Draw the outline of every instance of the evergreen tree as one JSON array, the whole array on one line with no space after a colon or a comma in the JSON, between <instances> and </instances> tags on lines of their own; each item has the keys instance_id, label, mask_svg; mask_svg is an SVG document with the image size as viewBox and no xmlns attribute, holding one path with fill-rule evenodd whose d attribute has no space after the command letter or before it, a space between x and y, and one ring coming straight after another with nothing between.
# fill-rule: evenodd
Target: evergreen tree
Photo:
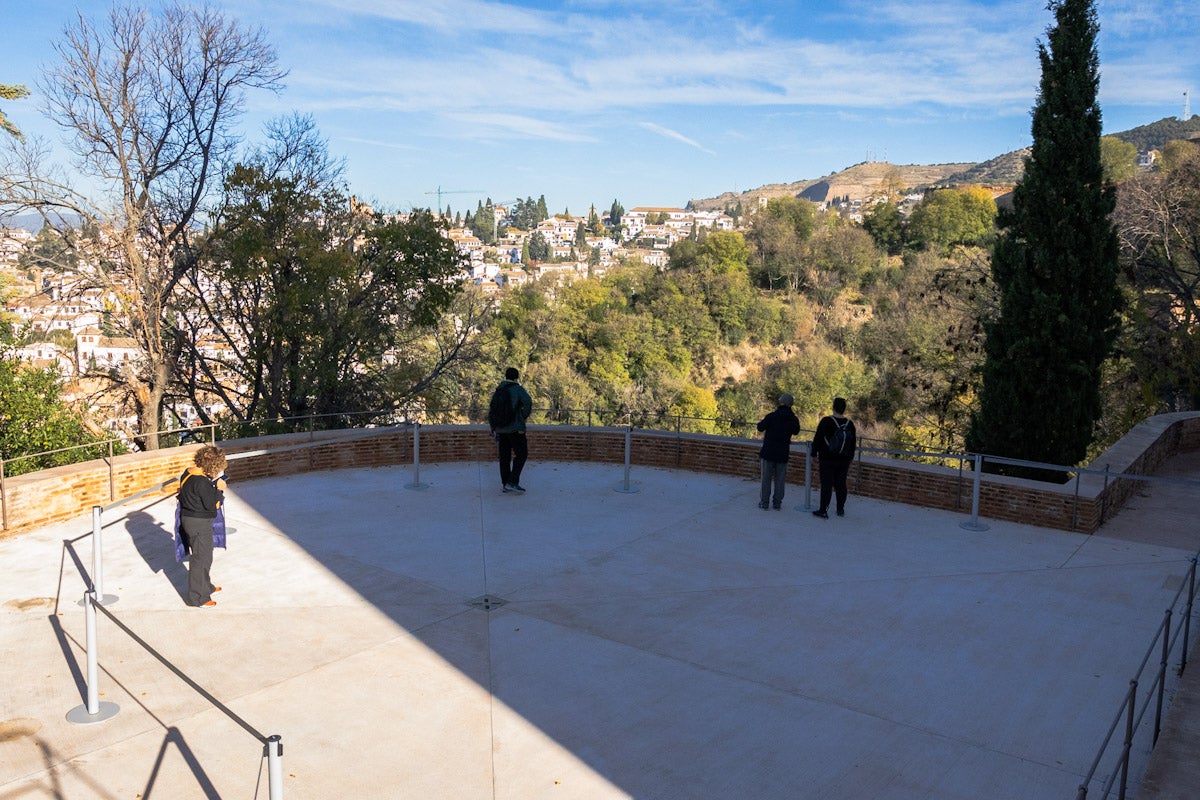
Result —
<instances>
[{"instance_id":1,"label":"evergreen tree","mask_svg":"<svg viewBox=\"0 0 1200 800\"><path fill-rule=\"evenodd\" d=\"M550 216L544 195L540 195L537 204L534 224L537 224L545 220L549 219Z\"/></svg>"},{"instance_id":2,"label":"evergreen tree","mask_svg":"<svg viewBox=\"0 0 1200 800\"><path fill-rule=\"evenodd\" d=\"M477 209L473 218L467 223L474 234L486 245L495 244L497 222L493 202L489 197L485 203L481 202L477 203Z\"/></svg>"},{"instance_id":3,"label":"evergreen tree","mask_svg":"<svg viewBox=\"0 0 1200 800\"><path fill-rule=\"evenodd\" d=\"M492 245L496 244L498 223L495 207L491 198L488 197L481 216L477 218L477 225L482 229L479 235L480 239L486 244Z\"/></svg>"},{"instance_id":4,"label":"evergreen tree","mask_svg":"<svg viewBox=\"0 0 1200 800\"><path fill-rule=\"evenodd\" d=\"M528 240L528 260L536 262L546 261L549 258L550 250L549 244L543 235L540 231L535 231Z\"/></svg>"},{"instance_id":5,"label":"evergreen tree","mask_svg":"<svg viewBox=\"0 0 1200 800\"><path fill-rule=\"evenodd\" d=\"M625 210L621 204L615 199L614 199L609 211L609 223L612 228L617 228L621 223Z\"/></svg>"},{"instance_id":6,"label":"evergreen tree","mask_svg":"<svg viewBox=\"0 0 1200 800\"><path fill-rule=\"evenodd\" d=\"M1049 48L1039 42L1042 78L1032 118L1032 151L1013 197L1013 207L999 216L1000 235L993 249L992 272L1000 293L999 317L988 322L979 410L973 419L966 446L976 452L1070 466L1084 460L1101 412L1101 369L1117 333L1118 286L1118 243L1112 216L1116 191L1104 179L1100 145L1101 115L1096 98L1098 86L1097 23L1093 0L1055 0L1049 5L1057 22L1048 32Z\"/></svg>"}]
</instances>

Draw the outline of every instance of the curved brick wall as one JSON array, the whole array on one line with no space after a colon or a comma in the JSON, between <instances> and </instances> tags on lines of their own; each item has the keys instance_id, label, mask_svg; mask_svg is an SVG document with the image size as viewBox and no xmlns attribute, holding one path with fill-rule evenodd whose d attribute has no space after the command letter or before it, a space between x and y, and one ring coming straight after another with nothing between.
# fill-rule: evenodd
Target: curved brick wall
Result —
<instances>
[{"instance_id":1,"label":"curved brick wall","mask_svg":"<svg viewBox=\"0 0 1200 800\"><path fill-rule=\"evenodd\" d=\"M117 456L110 469L106 459L57 468L3 480L4 535L80 516L96 505L105 505L176 478L190 462L197 445ZM397 427L282 435L220 442L230 455L228 473L234 481L348 467L412 465L414 429ZM1138 488L1138 482L1088 474L1064 487L999 476L986 476L981 485L980 516L1092 533ZM971 513L972 472L865 456L858 459L850 473L850 491L861 496ZM638 466L684 469L744 477L758 475L758 441L694 434L634 430L630 443L634 478ZM1117 474L1148 474L1172 454L1200 449L1200 412L1156 416L1143 422L1095 461L1091 467ZM623 428L530 426L531 460L624 464L625 432ZM478 425L447 426L435 425L419 427L420 462L489 461L495 457L495 447L486 427ZM806 478L802 446L789 469L789 483L803 486Z\"/></svg>"}]
</instances>

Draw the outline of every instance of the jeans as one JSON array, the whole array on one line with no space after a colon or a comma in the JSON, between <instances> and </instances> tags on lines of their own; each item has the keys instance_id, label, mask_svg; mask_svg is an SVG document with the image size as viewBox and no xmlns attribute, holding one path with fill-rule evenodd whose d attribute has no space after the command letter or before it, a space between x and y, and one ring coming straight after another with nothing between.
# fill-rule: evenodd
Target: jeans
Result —
<instances>
[{"instance_id":1,"label":"jeans","mask_svg":"<svg viewBox=\"0 0 1200 800\"><path fill-rule=\"evenodd\" d=\"M774 496L773 506L780 509L784 494L787 462L777 462L761 459L761 482L760 505L765 507L771 499L773 488Z\"/></svg>"}]
</instances>

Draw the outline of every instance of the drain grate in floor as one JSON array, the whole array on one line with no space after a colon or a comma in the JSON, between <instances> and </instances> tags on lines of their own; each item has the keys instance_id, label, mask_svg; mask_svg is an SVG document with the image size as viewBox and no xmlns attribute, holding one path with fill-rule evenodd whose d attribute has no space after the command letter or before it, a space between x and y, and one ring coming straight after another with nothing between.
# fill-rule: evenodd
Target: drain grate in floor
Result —
<instances>
[{"instance_id":1,"label":"drain grate in floor","mask_svg":"<svg viewBox=\"0 0 1200 800\"><path fill-rule=\"evenodd\" d=\"M490 611L501 606L505 605L508 601L492 595L483 595L466 602L467 604L485 611Z\"/></svg>"}]
</instances>

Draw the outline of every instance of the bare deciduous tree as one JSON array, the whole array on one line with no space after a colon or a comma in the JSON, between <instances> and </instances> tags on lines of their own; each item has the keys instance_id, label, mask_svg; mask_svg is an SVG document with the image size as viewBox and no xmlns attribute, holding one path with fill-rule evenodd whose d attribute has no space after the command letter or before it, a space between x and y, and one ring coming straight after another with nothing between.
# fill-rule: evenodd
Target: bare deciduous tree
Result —
<instances>
[{"instance_id":1,"label":"bare deciduous tree","mask_svg":"<svg viewBox=\"0 0 1200 800\"><path fill-rule=\"evenodd\" d=\"M1137 350L1136 367L1142 381L1160 401L1164 410L1190 410L1200 405L1200 149L1189 143L1171 168L1138 176L1121 185L1115 217L1120 237L1122 264L1135 296L1132 312L1137 328L1129 333Z\"/></svg>"},{"instance_id":2,"label":"bare deciduous tree","mask_svg":"<svg viewBox=\"0 0 1200 800\"><path fill-rule=\"evenodd\" d=\"M0 204L41 210L48 222L62 226L62 219L80 218L100 233L84 261L92 288L102 291L113 307L112 321L117 331L135 342L141 357L108 375L137 410L139 443L155 449L163 400L173 379L179 347L172 306L177 283L195 256L190 239L239 140L235 128L248 89L277 90L284 75L262 31L245 29L217 9L172 4L153 12L138 6L117 6L101 24L79 14L54 46L61 62L42 78L47 116L61 127L76 158L74 166L84 190L75 190L69 181L54 178L46 167L45 151L33 145L9 160L22 171L5 171L0 188Z\"/></svg>"}]
</instances>

